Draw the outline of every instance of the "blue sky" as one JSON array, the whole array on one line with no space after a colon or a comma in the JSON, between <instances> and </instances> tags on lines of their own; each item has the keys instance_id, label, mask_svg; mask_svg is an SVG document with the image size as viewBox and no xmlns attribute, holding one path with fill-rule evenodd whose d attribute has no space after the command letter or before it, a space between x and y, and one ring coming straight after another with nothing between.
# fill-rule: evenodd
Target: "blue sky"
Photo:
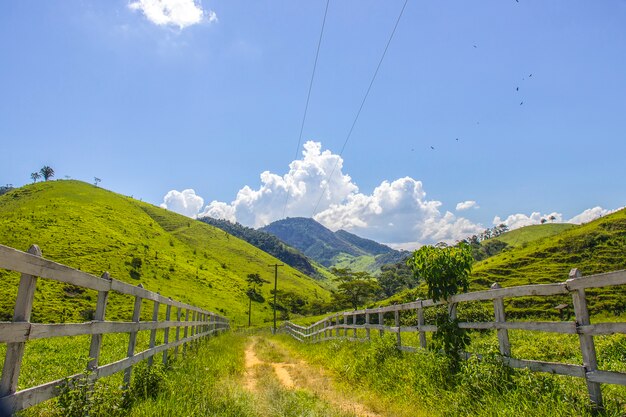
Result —
<instances>
[{"instance_id":1,"label":"blue sky","mask_svg":"<svg viewBox=\"0 0 626 417\"><path fill-rule=\"evenodd\" d=\"M1 144L0 183L28 184L29 174L47 163L56 170L56 178L103 179L100 186L190 215L205 213L258 226L283 216L312 216L332 228L345 228L363 236L403 246L455 239L503 220L515 227L553 214L561 221L584 221L626 204L626 1L409 1L365 106L341 159L338 155L404 1L330 1L302 142L296 162L296 146L326 1L196 1L191 0L23 1L4 2L0 16L0 136ZM327 188L323 184L336 162L340 165ZM321 195L319 211L312 212Z\"/></svg>"}]
</instances>

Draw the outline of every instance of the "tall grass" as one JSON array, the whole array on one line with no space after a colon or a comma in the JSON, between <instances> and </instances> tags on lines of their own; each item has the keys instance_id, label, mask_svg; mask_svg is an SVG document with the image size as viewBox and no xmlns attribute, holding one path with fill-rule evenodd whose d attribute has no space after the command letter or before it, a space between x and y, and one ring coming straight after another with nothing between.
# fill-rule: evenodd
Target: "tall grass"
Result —
<instances>
[{"instance_id":1,"label":"tall grass","mask_svg":"<svg viewBox=\"0 0 626 417\"><path fill-rule=\"evenodd\" d=\"M463 362L459 373L453 376L449 372L448 358L435 352L420 349L415 353L404 353L396 349L394 336L388 334L382 337L375 336L371 343L361 343L339 340L316 344L301 344L286 336L281 336L281 342L289 346L291 351L301 355L309 361L326 367L357 390L367 390L392 404L402 412L408 413L416 406L427 415L444 416L589 416L594 413L590 407L585 383L582 379L531 372L527 370L515 370L501 365L494 350L484 356L484 360L480 361L475 358ZM603 385L606 416L623 416L626 412L626 388ZM626 352L623 338L606 339L606 344L612 346L614 352L603 359L604 363L610 363L609 367L620 367ZM543 336L534 334L535 339Z\"/></svg>"}]
</instances>

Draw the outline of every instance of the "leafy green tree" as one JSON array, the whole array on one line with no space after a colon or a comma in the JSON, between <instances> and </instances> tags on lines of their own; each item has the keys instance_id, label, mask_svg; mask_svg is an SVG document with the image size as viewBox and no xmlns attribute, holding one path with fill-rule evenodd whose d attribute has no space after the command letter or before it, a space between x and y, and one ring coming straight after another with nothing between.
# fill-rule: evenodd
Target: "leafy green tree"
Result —
<instances>
[{"instance_id":1,"label":"leafy green tree","mask_svg":"<svg viewBox=\"0 0 626 417\"><path fill-rule=\"evenodd\" d=\"M447 300L452 296L460 292L467 292L469 285L469 276L473 261L471 246L465 242L461 242L455 246L449 246L445 244L439 244L435 246L424 246L413 253L412 257L406 261L411 266L416 279L422 279L426 282L428 290L428 297L435 301L442 300ZM433 337L435 348L442 349L451 360L451 370L454 372L458 371L460 362L460 352L469 345L470 339L463 329L459 328L457 318L452 318L448 312L442 312L436 317L437 330Z\"/></svg>"},{"instance_id":2,"label":"leafy green tree","mask_svg":"<svg viewBox=\"0 0 626 417\"><path fill-rule=\"evenodd\" d=\"M426 282L428 289L428 297L436 301L443 299L445 300L461 291L466 292L469 286L469 277L473 260L470 247L466 242L461 242L455 246L450 246L441 243L435 246L426 245L415 251L411 257L407 260L407 265L411 266L413 271L414 276L417 280L422 279Z\"/></svg>"},{"instance_id":3,"label":"leafy green tree","mask_svg":"<svg viewBox=\"0 0 626 417\"><path fill-rule=\"evenodd\" d=\"M41 178L41 174L38 172L32 172L30 176L33 181L33 183L35 183Z\"/></svg>"},{"instance_id":4,"label":"leafy green tree","mask_svg":"<svg viewBox=\"0 0 626 417\"><path fill-rule=\"evenodd\" d=\"M413 275L411 269L407 266L405 261L394 264L381 265L381 272L376 278L384 296L389 297L405 289L410 289L414 287Z\"/></svg>"},{"instance_id":5,"label":"leafy green tree","mask_svg":"<svg viewBox=\"0 0 626 417\"><path fill-rule=\"evenodd\" d=\"M53 177L55 173L53 169L49 166L45 165L47 166L42 167L40 171L41 176L43 177L45 181L52 178Z\"/></svg>"},{"instance_id":6,"label":"leafy green tree","mask_svg":"<svg viewBox=\"0 0 626 417\"><path fill-rule=\"evenodd\" d=\"M331 268L331 272L335 275L335 279L339 282L337 289L339 290L332 297L339 303L345 302L356 310L360 304L361 306L380 293L381 287L373 277L366 272L355 272L350 270L350 268Z\"/></svg>"},{"instance_id":7,"label":"leafy green tree","mask_svg":"<svg viewBox=\"0 0 626 417\"><path fill-rule=\"evenodd\" d=\"M270 282L262 278L259 273L251 273L247 275L246 280L249 286L246 293L249 299L249 321L248 326L252 325L251 324L251 309L252 301L259 302L264 302L265 300L261 293L260 288L264 283L268 283Z\"/></svg>"}]
</instances>

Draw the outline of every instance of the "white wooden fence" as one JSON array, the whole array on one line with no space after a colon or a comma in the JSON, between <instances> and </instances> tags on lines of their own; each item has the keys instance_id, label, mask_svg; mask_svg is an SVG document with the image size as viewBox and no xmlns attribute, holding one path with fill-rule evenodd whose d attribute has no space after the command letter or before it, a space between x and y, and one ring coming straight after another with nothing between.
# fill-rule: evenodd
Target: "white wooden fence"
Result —
<instances>
[{"instance_id":1,"label":"white wooden fence","mask_svg":"<svg viewBox=\"0 0 626 417\"><path fill-rule=\"evenodd\" d=\"M577 269L572 269L568 280L562 283L530 285L502 288L497 283L493 284L490 290L458 294L446 301L418 300L414 302L378 308L339 313L325 318L306 328L286 321L284 328L290 335L300 341L310 341L315 342L343 337L348 338L349 329L353 331L352 338L357 339L357 329L364 329L366 341L370 339L370 330L378 330L381 335L386 331L396 334L398 348L408 351L415 351L417 347L403 346L402 339L402 332L418 332L420 348L426 348L426 332L436 332L437 326L425 324L424 312L426 308L447 304L449 314L455 319L458 303L493 300L494 320L489 322L461 322L459 326L466 329L488 329L497 331L500 352L503 362L514 368L528 368L533 371L544 372L585 378L591 402L598 407L602 406L601 383L626 385L626 373L598 370L594 336L618 333L626 334L626 322L596 323L592 325L587 307L585 289L626 285L626 270L582 277ZM520 359L511 357L511 347L508 334L508 329L548 332L578 335L583 365ZM537 321L506 321L504 299L528 296L551 296L571 294L575 315L575 321L563 322ZM400 326L400 315L401 311L416 311L416 322L414 326ZM385 315L393 313L393 326L385 326Z\"/></svg>"},{"instance_id":2,"label":"white wooden fence","mask_svg":"<svg viewBox=\"0 0 626 417\"><path fill-rule=\"evenodd\" d=\"M229 328L229 321L220 315L186 304L178 302L154 292L113 279L106 272L100 278L42 258L40 249L34 245L25 253L0 244L0 268L21 273L13 318L13 322L0 322L0 343L7 343L6 355L0 381L0 409L12 413L32 406L57 396L65 378L22 390L16 391L26 344L29 340L68 336L91 335L88 366L90 378L97 379L125 370L124 381L126 386L130 381L132 366L145 359L151 364L155 355L161 352L164 365L168 358L168 350L174 348L176 355L181 344L185 353L187 344ZM94 321L85 323L66 323L44 324L30 322L33 300L38 277L71 284L84 288L98 291ZM99 365L102 335L111 333L129 333L127 358L105 365ZM104 321L108 296L111 291L134 296L133 322ZM149 349L135 354L137 332L150 329ZM154 302L152 321L140 321L142 299ZM165 321L159 321L159 305L166 305ZM156 345L157 329L163 329L163 344ZM172 320L172 308L176 309L176 319ZM83 374L68 376L72 380ZM174 335L169 334L171 329L175 329Z\"/></svg>"}]
</instances>

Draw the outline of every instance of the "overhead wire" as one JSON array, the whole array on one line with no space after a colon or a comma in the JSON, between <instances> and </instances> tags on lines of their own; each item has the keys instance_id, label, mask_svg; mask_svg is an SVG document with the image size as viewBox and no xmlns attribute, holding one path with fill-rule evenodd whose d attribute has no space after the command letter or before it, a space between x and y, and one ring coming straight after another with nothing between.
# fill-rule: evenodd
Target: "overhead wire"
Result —
<instances>
[{"instance_id":1,"label":"overhead wire","mask_svg":"<svg viewBox=\"0 0 626 417\"><path fill-rule=\"evenodd\" d=\"M294 161L298 158L302 137L309 105L312 88L316 71L317 64L323 36L329 5L330 0L327 0L322 23L315 56L313 68L310 81L307 95L306 102L301 124L296 151L294 157ZM283 218L285 217L288 203L289 199L289 193L287 190L283 212Z\"/></svg>"},{"instance_id":2,"label":"overhead wire","mask_svg":"<svg viewBox=\"0 0 626 417\"><path fill-rule=\"evenodd\" d=\"M320 203L330 183L331 178L335 171L353 131L373 85L382 63L385 57L390 44L394 36L407 4L409 0L405 0L396 21L374 73L354 119L347 136L343 144L339 153L339 157L336 162L327 178L324 189L322 191L311 216L312 219L317 212Z\"/></svg>"}]
</instances>

